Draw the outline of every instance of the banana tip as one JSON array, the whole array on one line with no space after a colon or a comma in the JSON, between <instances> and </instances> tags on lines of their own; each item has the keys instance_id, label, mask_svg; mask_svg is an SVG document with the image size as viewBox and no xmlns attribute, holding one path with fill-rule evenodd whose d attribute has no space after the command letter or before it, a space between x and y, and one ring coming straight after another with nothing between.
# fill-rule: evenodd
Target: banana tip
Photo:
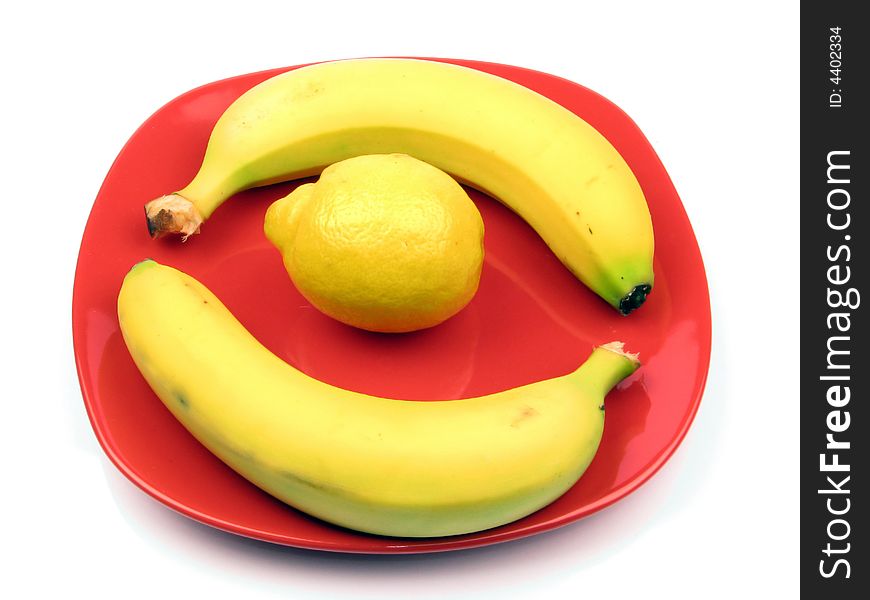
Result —
<instances>
[{"instance_id":1,"label":"banana tip","mask_svg":"<svg viewBox=\"0 0 870 600\"><path fill-rule=\"evenodd\" d=\"M627 294L621 299L617 308L622 315L627 315L642 305L651 291L652 285L644 283L636 286Z\"/></svg>"},{"instance_id":2,"label":"banana tip","mask_svg":"<svg viewBox=\"0 0 870 600\"><path fill-rule=\"evenodd\" d=\"M145 258L132 266L130 270L131 272L133 271L142 269L144 267L152 266L158 264L153 259L149 258Z\"/></svg>"}]
</instances>

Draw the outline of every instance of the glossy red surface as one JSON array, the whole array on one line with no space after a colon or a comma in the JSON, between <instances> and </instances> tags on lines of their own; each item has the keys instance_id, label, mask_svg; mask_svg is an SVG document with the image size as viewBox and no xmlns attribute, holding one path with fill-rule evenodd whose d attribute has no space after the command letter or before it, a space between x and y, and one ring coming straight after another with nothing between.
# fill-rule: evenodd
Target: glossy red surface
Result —
<instances>
[{"instance_id":1,"label":"glossy red surface","mask_svg":"<svg viewBox=\"0 0 870 600\"><path fill-rule=\"evenodd\" d=\"M73 296L73 329L76 360L85 404L98 440L113 463L139 487L169 507L202 522L238 534L287 545L345 552L394 553L453 550L510 540L555 528L600 510L636 489L662 466L685 436L699 405L708 370L711 338L710 304L703 263L690 223L665 169L640 130L618 107L582 86L551 75L506 65L450 60L516 81L556 100L594 125L618 148L636 174L648 199L656 234L655 287L644 307L624 318L570 275L527 224L494 200L470 190L486 224L486 258L478 294L462 312L437 328L405 335L372 334L344 326L313 309L292 286L278 255L261 232L267 206L299 182L244 192L221 207L203 227L203 233L182 244L178 238L151 240L147 235L142 207L147 200L183 187L198 169L212 125L227 106L245 90L284 69L241 76L200 87L168 103L138 129L117 157L97 197L82 240ZM582 479L558 501L519 521L492 530L448 538L415 540L379 537L338 528L297 512L248 483L209 453L167 411L136 370L121 337L114 304L123 278L133 264L148 257L184 270L212 289L261 342L285 360L312 376L341 387L372 394L421 400L469 397L568 373L581 363L595 345L619 339L642 358L643 367L608 396L605 431L598 454Z\"/></svg>"}]
</instances>

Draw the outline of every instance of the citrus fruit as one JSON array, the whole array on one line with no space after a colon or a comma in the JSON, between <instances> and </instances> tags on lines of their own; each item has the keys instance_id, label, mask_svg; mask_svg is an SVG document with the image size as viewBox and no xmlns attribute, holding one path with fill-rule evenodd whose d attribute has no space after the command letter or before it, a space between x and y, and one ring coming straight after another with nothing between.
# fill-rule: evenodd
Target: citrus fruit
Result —
<instances>
[{"instance_id":1,"label":"citrus fruit","mask_svg":"<svg viewBox=\"0 0 870 600\"><path fill-rule=\"evenodd\" d=\"M346 324L377 332L405 332L432 327L454 315L470 301L478 288L484 253L482 216L461 186L450 176L432 165L403 154L379 154L353 157L325 168L317 182L304 184L268 208L264 229L269 240L281 251L285 268L300 293L320 311Z\"/></svg>"}]
</instances>

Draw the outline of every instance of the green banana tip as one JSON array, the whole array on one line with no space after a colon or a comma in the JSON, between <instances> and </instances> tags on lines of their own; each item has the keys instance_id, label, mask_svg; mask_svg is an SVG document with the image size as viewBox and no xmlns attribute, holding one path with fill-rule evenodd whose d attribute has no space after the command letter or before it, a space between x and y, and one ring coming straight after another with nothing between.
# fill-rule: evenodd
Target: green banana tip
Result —
<instances>
[{"instance_id":1,"label":"green banana tip","mask_svg":"<svg viewBox=\"0 0 870 600\"><path fill-rule=\"evenodd\" d=\"M617 308L622 315L627 315L642 305L646 300L652 288L651 284L645 283L636 286L627 294L620 299Z\"/></svg>"},{"instance_id":2,"label":"green banana tip","mask_svg":"<svg viewBox=\"0 0 870 600\"><path fill-rule=\"evenodd\" d=\"M134 264L129 271L131 272L142 269L142 268L147 267L153 266L159 264L151 258L146 258Z\"/></svg>"}]
</instances>

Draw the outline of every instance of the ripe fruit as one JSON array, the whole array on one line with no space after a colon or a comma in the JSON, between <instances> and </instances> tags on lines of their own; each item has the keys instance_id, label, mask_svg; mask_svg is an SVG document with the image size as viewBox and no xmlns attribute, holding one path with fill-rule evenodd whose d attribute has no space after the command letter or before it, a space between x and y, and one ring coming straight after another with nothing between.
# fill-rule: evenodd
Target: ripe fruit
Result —
<instances>
[{"instance_id":1,"label":"ripe fruit","mask_svg":"<svg viewBox=\"0 0 870 600\"><path fill-rule=\"evenodd\" d=\"M148 260L132 268L123 281L118 300L118 316L125 343L144 378L176 418L216 456L260 488L302 511L338 525L382 535L421 537L460 534L494 527L520 518L552 502L570 488L584 472L596 453L604 426L604 397L612 387L636 370L639 364L618 342L597 347L576 372L477 398L419 402L382 398L340 389L306 376L265 349L208 289L187 274Z\"/></svg>"},{"instance_id":2,"label":"ripe fruit","mask_svg":"<svg viewBox=\"0 0 870 600\"><path fill-rule=\"evenodd\" d=\"M469 302L478 288L484 252L483 245L484 226L480 214L461 186L441 170L403 154L361 156L328 166L316 183L304 184L272 205L267 212L264 227L267 237L281 251L286 269L298 290L320 311L350 325L378 332L405 332L435 326L456 313Z\"/></svg>"},{"instance_id":3,"label":"ripe fruit","mask_svg":"<svg viewBox=\"0 0 870 600\"><path fill-rule=\"evenodd\" d=\"M356 59L307 66L272 77L243 94L224 113L214 127L202 165L189 184L177 192L146 204L149 230L154 237L175 231L190 236L226 200L242 189L313 175L328 165L358 155L403 152L431 164L503 202L532 226L569 270L624 315L643 303L653 284L653 229L644 193L623 157L603 135L575 114L547 98L509 80L468 68L434 61L407 59Z\"/></svg>"}]
</instances>

